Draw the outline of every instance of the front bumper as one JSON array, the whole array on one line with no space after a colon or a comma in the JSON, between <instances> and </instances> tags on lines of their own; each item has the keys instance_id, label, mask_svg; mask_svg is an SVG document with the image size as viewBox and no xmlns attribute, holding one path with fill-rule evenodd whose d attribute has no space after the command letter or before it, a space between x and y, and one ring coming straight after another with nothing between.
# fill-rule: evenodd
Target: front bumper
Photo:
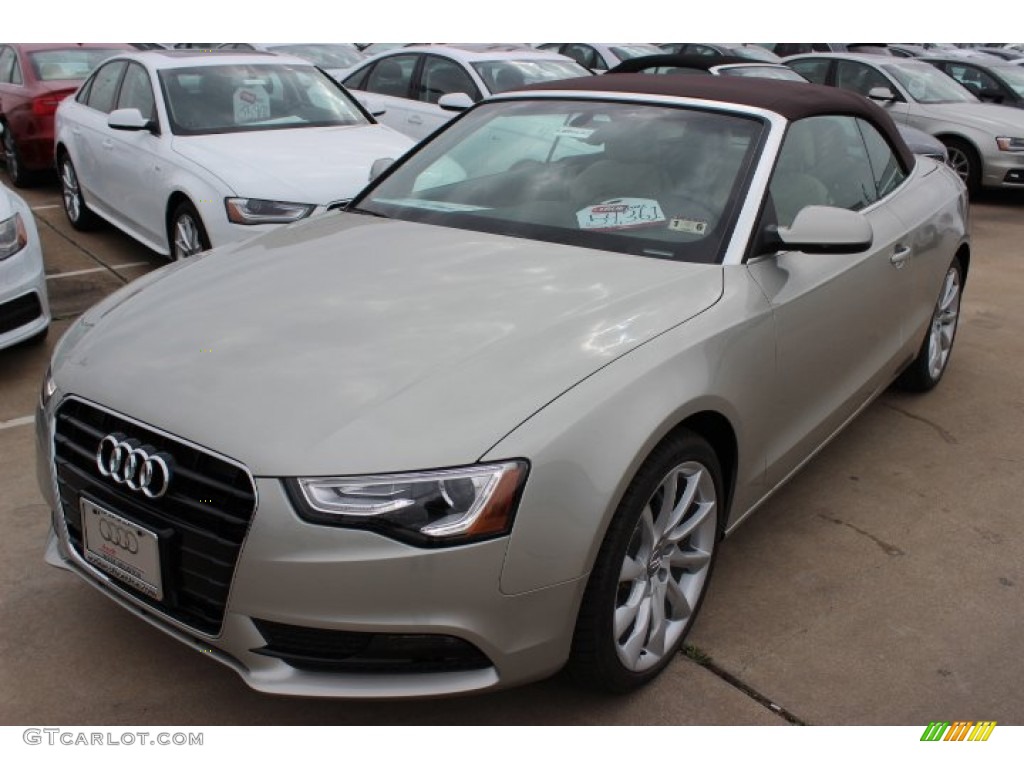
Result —
<instances>
[{"instance_id":1,"label":"front bumper","mask_svg":"<svg viewBox=\"0 0 1024 768\"><path fill-rule=\"evenodd\" d=\"M983 164L984 168L982 186L989 187L1020 188L1024 187L1024 152L1004 152L996 150L990 152L985 155Z\"/></svg>"},{"instance_id":2,"label":"front bumper","mask_svg":"<svg viewBox=\"0 0 1024 768\"><path fill-rule=\"evenodd\" d=\"M0 262L0 350L36 335L48 327L51 318L47 297L44 265L37 232L32 221L28 212L29 241L23 250Z\"/></svg>"},{"instance_id":3,"label":"front bumper","mask_svg":"<svg viewBox=\"0 0 1024 768\"><path fill-rule=\"evenodd\" d=\"M38 468L42 487L53 512L46 558L49 563L71 570L121 605L165 632L235 670L253 689L276 694L379 698L448 695L510 686L545 677L557 671L567 659L584 578L513 596L502 594L498 585L508 543L507 538L447 549L418 549L369 532L312 525L298 519L278 478L256 478L258 504L239 556L219 633L212 637L186 625L143 600L112 577L87 563L72 544L58 498L53 456L52 413L40 407L37 417ZM487 662L474 668L432 669L392 667L370 671L300 665L267 653L269 639L259 629L268 622L298 628L395 636L422 635L456 638L478 650Z\"/></svg>"}]
</instances>

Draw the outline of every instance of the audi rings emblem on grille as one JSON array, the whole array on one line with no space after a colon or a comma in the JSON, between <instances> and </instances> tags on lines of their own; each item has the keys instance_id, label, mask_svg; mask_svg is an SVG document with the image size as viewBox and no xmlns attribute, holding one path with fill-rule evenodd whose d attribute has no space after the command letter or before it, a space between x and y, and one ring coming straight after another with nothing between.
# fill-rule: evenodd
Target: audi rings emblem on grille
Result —
<instances>
[{"instance_id":1,"label":"audi rings emblem on grille","mask_svg":"<svg viewBox=\"0 0 1024 768\"><path fill-rule=\"evenodd\" d=\"M99 531L103 540L132 554L138 553L139 549L139 544L136 536L132 531L121 526L106 519L102 519L99 524Z\"/></svg>"},{"instance_id":2,"label":"audi rings emblem on grille","mask_svg":"<svg viewBox=\"0 0 1024 768\"><path fill-rule=\"evenodd\" d=\"M133 491L140 491L148 497L155 499L164 495L169 487L172 475L171 467L173 462L170 456L148 445L142 445L140 441L135 439L128 439L121 433L107 434L100 442L96 455L96 465L101 475L126 486Z\"/></svg>"}]
</instances>

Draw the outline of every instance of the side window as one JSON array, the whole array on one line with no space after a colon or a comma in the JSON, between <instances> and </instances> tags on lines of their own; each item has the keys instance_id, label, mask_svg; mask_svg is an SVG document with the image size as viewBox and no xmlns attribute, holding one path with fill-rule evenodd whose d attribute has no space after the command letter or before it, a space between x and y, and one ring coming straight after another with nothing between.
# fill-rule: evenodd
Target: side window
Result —
<instances>
[{"instance_id":1,"label":"side window","mask_svg":"<svg viewBox=\"0 0 1024 768\"><path fill-rule=\"evenodd\" d=\"M79 103L87 105L92 85L95 80L95 75L93 75L82 86L74 98Z\"/></svg>"},{"instance_id":2,"label":"side window","mask_svg":"<svg viewBox=\"0 0 1024 768\"><path fill-rule=\"evenodd\" d=\"M606 68L606 65L599 66L597 62L596 50L589 46L582 44L568 44L562 54L571 58L581 65L592 69L597 68Z\"/></svg>"},{"instance_id":3,"label":"side window","mask_svg":"<svg viewBox=\"0 0 1024 768\"><path fill-rule=\"evenodd\" d=\"M899 161L897 156L880 132L873 125L859 118L857 124L867 150L869 160L879 197L883 197L887 195L899 186L907 176Z\"/></svg>"},{"instance_id":4,"label":"side window","mask_svg":"<svg viewBox=\"0 0 1024 768\"><path fill-rule=\"evenodd\" d=\"M156 120L155 102L149 76L144 67L134 63L129 66L124 78L117 104L118 109L129 108L137 108L144 118L151 120Z\"/></svg>"},{"instance_id":5,"label":"side window","mask_svg":"<svg viewBox=\"0 0 1024 768\"><path fill-rule=\"evenodd\" d=\"M537 47L539 50L543 50L550 51L559 52L559 50L563 44L559 43L546 43L548 44L543 44Z\"/></svg>"},{"instance_id":6,"label":"side window","mask_svg":"<svg viewBox=\"0 0 1024 768\"><path fill-rule=\"evenodd\" d=\"M379 60L369 74L366 84L365 91L401 98L411 98L410 93L412 77L418 59L418 55L396 55Z\"/></svg>"},{"instance_id":7,"label":"side window","mask_svg":"<svg viewBox=\"0 0 1024 768\"><path fill-rule=\"evenodd\" d=\"M809 59L791 62L789 66L811 82L819 84L826 84L830 65L830 60L824 59Z\"/></svg>"},{"instance_id":8,"label":"side window","mask_svg":"<svg viewBox=\"0 0 1024 768\"><path fill-rule=\"evenodd\" d=\"M347 88L357 90L364 90L368 74L373 67L371 65L363 67L345 79L342 84Z\"/></svg>"},{"instance_id":9,"label":"side window","mask_svg":"<svg viewBox=\"0 0 1024 768\"><path fill-rule=\"evenodd\" d=\"M894 93L898 93L888 79L873 67L859 62L844 60L837 61L836 86L848 90L867 96L872 88L879 87L890 88Z\"/></svg>"},{"instance_id":10,"label":"side window","mask_svg":"<svg viewBox=\"0 0 1024 768\"><path fill-rule=\"evenodd\" d=\"M105 113L112 111L117 93L118 84L126 65L125 61L115 61L101 67L96 73L92 81L87 101L89 107Z\"/></svg>"},{"instance_id":11,"label":"side window","mask_svg":"<svg viewBox=\"0 0 1024 768\"><path fill-rule=\"evenodd\" d=\"M859 210L878 200L877 188L865 145L855 118L843 116L817 116L800 120L789 126L769 188L779 226L789 226L800 210L809 205L824 205Z\"/></svg>"},{"instance_id":12,"label":"side window","mask_svg":"<svg viewBox=\"0 0 1024 768\"><path fill-rule=\"evenodd\" d=\"M715 49L707 46L696 44L691 44L687 46L686 53L688 54L707 57L720 55Z\"/></svg>"},{"instance_id":13,"label":"side window","mask_svg":"<svg viewBox=\"0 0 1024 768\"><path fill-rule=\"evenodd\" d=\"M16 55L15 54L11 76L11 83L17 85L23 85L23 80L22 73L20 64Z\"/></svg>"},{"instance_id":14,"label":"side window","mask_svg":"<svg viewBox=\"0 0 1024 768\"><path fill-rule=\"evenodd\" d=\"M464 93L477 102L480 98L480 93L469 74L456 62L437 56L426 56L422 74L421 72L418 96L420 100L435 105L442 95L453 93Z\"/></svg>"},{"instance_id":15,"label":"side window","mask_svg":"<svg viewBox=\"0 0 1024 768\"><path fill-rule=\"evenodd\" d=\"M994 78L976 67L958 64L949 64L944 67L945 71L962 85L970 90L977 96L983 90L1000 92L1002 89Z\"/></svg>"},{"instance_id":16,"label":"side window","mask_svg":"<svg viewBox=\"0 0 1024 768\"><path fill-rule=\"evenodd\" d=\"M15 54L13 48L5 47L0 50L0 83L8 83L13 82L12 77L12 72L15 62Z\"/></svg>"},{"instance_id":17,"label":"side window","mask_svg":"<svg viewBox=\"0 0 1024 768\"><path fill-rule=\"evenodd\" d=\"M772 50L777 56L784 57L812 52L812 50L820 50L815 48L811 44L803 43L780 43Z\"/></svg>"}]
</instances>

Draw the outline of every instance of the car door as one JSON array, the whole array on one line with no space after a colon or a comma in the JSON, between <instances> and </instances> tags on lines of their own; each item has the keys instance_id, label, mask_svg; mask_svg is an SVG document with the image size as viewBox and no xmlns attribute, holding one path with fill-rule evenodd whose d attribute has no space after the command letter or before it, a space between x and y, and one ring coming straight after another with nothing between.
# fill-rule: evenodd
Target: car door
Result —
<instances>
[{"instance_id":1,"label":"car door","mask_svg":"<svg viewBox=\"0 0 1024 768\"><path fill-rule=\"evenodd\" d=\"M855 92L868 98L872 88L888 88L895 98L888 101L876 100L876 103L883 107L897 123L910 124L908 102L901 88L890 77L874 66L860 61L841 59L836 62L834 73L834 86Z\"/></svg>"},{"instance_id":2,"label":"car door","mask_svg":"<svg viewBox=\"0 0 1024 768\"><path fill-rule=\"evenodd\" d=\"M777 335L777 373L772 438L768 454L768 480L773 484L782 480L858 411L867 400L890 382L901 366L908 300L914 294L912 278L892 261L905 251L905 227L886 201L880 201L863 141L853 117L823 116L796 121L789 127L769 188L769 198L760 227L787 226L806 205L830 205L862 211L873 229L873 244L864 253L808 255L790 250L750 261L748 268L772 305Z\"/></svg>"},{"instance_id":3,"label":"car door","mask_svg":"<svg viewBox=\"0 0 1024 768\"><path fill-rule=\"evenodd\" d=\"M119 130L108 127L103 146L106 169L105 175L110 181L108 197L115 216L126 228L138 232L140 238L154 242L162 242L165 236L164 207L167 191L163 182L164 167L168 162L164 148L165 139L160 129L152 81L148 72L141 64L133 62L128 65L121 83L116 103L116 109L134 108L156 125L155 131L144 130L134 131Z\"/></svg>"},{"instance_id":4,"label":"car door","mask_svg":"<svg viewBox=\"0 0 1024 768\"><path fill-rule=\"evenodd\" d=\"M360 70L345 80L346 87L352 89L359 100L372 111L385 110L377 116L379 122L414 138L422 138L411 131L416 125L410 123L410 118L420 113L421 108L413 92L414 78L422 55L415 53L403 53L383 57L370 65L365 71Z\"/></svg>"},{"instance_id":5,"label":"car door","mask_svg":"<svg viewBox=\"0 0 1024 768\"><path fill-rule=\"evenodd\" d=\"M84 102L76 102L77 108L70 112L69 128L72 159L76 167L79 184L88 203L114 219L118 216L114 202L116 192L117 178L111 174L110 159L114 145L113 132L107 124L109 114L115 106L120 82L127 65L126 60L114 60L103 65L92 76Z\"/></svg>"},{"instance_id":6,"label":"car door","mask_svg":"<svg viewBox=\"0 0 1024 768\"><path fill-rule=\"evenodd\" d=\"M414 90L419 100L419 112L411 113L407 121L408 129L406 133L416 139L424 138L453 118L458 113L442 109L437 103L441 96L457 93L464 93L474 102L481 100L481 91L461 63L447 57L436 55L424 55L421 68L414 83Z\"/></svg>"}]
</instances>

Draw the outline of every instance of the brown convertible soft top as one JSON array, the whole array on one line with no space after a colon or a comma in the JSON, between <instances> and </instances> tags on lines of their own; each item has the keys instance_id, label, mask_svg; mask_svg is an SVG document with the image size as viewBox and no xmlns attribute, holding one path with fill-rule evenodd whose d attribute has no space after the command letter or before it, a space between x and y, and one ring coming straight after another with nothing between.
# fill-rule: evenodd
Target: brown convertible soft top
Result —
<instances>
[{"instance_id":1,"label":"brown convertible soft top","mask_svg":"<svg viewBox=\"0 0 1024 768\"><path fill-rule=\"evenodd\" d=\"M870 100L858 94L835 87L766 78L714 77L680 74L660 75L638 74L611 74L544 82L521 88L518 92L548 90L629 93L683 97L745 105L774 112L792 121L819 115L849 115L863 118L876 126L887 138L899 155L905 171L914 166L914 158L887 112Z\"/></svg>"}]
</instances>

